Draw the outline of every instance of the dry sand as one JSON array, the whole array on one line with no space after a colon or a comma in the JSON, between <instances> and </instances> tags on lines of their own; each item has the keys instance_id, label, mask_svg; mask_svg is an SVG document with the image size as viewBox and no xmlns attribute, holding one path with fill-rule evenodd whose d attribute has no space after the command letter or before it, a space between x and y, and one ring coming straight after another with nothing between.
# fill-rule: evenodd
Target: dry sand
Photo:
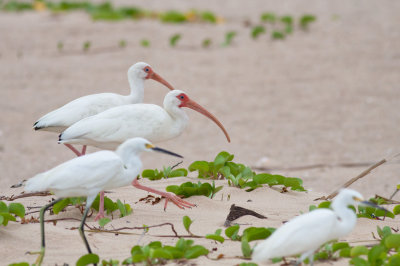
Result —
<instances>
[{"instance_id":1,"label":"dry sand","mask_svg":"<svg viewBox=\"0 0 400 266\"><path fill-rule=\"evenodd\" d=\"M219 129L202 116L189 110L191 124L180 137L159 145L184 155L186 168L193 160L212 160L219 151L226 150L236 155L235 161L255 167L262 157L269 157L282 167L322 164L373 162L400 152L400 88L400 36L399 1L239 1L176 1L167 2L153 1L117 1L118 5L132 3L153 10L180 9L210 9L226 19L225 24L215 25L197 24L167 25L154 21L93 22L84 12L55 15L46 12L0 13L0 143L1 195L18 194L21 190L8 189L11 185L74 157L70 151L57 144L56 134L33 131L31 127L37 118L75 98L89 94L109 91L128 94L126 72L129 66L138 61L149 62L156 71L177 88L183 90L217 116L231 134L232 143L227 143ZM219 181L226 186L213 200L202 197L189 198L199 207L189 210L181 210L172 205L163 213L161 205L133 204L147 194L129 187L116 190L109 197L123 199L134 207L134 214L111 222L113 227L149 225L172 221L180 234L185 234L181 221L183 214L194 218L193 232L197 234L210 233L221 227L232 203L251 208L268 216L267 221L244 216L237 222L257 226L279 226L282 222L306 210L316 197L331 192L365 167L328 167L291 171L277 170L272 172L302 178L309 193L291 192L284 194L265 188L249 193L227 186L226 181ZM297 31L284 41L271 41L268 34L252 41L244 24L245 19L255 25L263 11L295 15L314 13L318 19L308 32ZM2 264L20 261L34 262L34 258L24 254L39 247L39 224L11 224L0 230ZM73 263L86 252L77 231L66 230L79 222L64 221L55 226L48 224L46 265ZM376 194L389 196L398 182L399 164L394 162L382 166L352 186L368 198ZM105 259L123 259L128 257L130 248L140 240L140 232L135 235L89 234L88 238L95 252ZM357 227L347 239L354 243L372 240L371 232L379 225L397 226L399 218L382 222L359 219ZM239 243L216 244L212 241L197 240L209 248L219 248L209 256L214 257L221 253L231 257L241 254ZM166 91L161 85L149 80L146 84L145 102L161 104ZM176 163L173 159L153 154L144 154L145 168L159 168ZM227 30L235 30L238 34L231 47L219 47ZM168 228L152 230L140 241L140 245L159 238L154 235L171 233ZM144 183L161 189L169 184L182 183L186 178ZM237 259L226 259L216 262L203 258L194 263L232 265L241 261ZM42 206L48 197L17 200L28 206ZM183 38L174 49L168 45L169 36L180 32ZM72 208L59 216L81 218L80 213ZM201 48L201 41L210 37L214 42L209 49ZM92 41L92 51L81 53L82 43ZM151 48L145 48L138 45L141 39L151 40ZM114 48L122 38L129 44L123 49ZM58 41L64 42L64 51L61 55L57 50ZM176 243L174 238L161 238L165 244ZM343 259L333 265L347 264ZM91 216L88 224L96 225Z\"/></svg>"}]
</instances>

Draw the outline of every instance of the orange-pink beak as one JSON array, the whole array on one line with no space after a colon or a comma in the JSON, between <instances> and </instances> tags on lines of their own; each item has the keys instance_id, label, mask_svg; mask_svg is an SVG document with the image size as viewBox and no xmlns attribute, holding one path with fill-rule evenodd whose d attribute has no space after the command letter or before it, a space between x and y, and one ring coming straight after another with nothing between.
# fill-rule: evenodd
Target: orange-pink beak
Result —
<instances>
[{"instance_id":1,"label":"orange-pink beak","mask_svg":"<svg viewBox=\"0 0 400 266\"><path fill-rule=\"evenodd\" d=\"M194 101L190 99L186 100L188 101L182 102L182 103L180 107L187 107L196 111L204 115L216 123L221 129L224 133L226 137L228 142L230 142L230 138L229 135L225 129L222 124L214 115L209 112L204 108L200 105Z\"/></svg>"},{"instance_id":2,"label":"orange-pink beak","mask_svg":"<svg viewBox=\"0 0 400 266\"><path fill-rule=\"evenodd\" d=\"M147 79L152 79L159 82L171 90L174 90L174 88L165 80L159 75L151 70L151 71L146 78Z\"/></svg>"}]
</instances>

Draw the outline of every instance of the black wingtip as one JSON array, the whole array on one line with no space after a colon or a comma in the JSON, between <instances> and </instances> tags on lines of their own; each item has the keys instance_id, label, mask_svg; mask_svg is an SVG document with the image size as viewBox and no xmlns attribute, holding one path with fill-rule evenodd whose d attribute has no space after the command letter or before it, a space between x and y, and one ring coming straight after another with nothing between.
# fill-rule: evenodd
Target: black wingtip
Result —
<instances>
[{"instance_id":1,"label":"black wingtip","mask_svg":"<svg viewBox=\"0 0 400 266\"><path fill-rule=\"evenodd\" d=\"M62 139L62 132L58 137L58 141L61 141Z\"/></svg>"}]
</instances>

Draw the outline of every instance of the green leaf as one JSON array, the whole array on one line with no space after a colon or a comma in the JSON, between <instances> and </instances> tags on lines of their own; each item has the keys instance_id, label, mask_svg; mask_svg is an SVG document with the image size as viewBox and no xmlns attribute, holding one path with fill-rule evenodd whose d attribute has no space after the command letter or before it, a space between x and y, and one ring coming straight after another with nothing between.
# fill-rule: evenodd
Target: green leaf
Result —
<instances>
[{"instance_id":1,"label":"green leaf","mask_svg":"<svg viewBox=\"0 0 400 266\"><path fill-rule=\"evenodd\" d=\"M195 245L195 246L189 248L185 253L184 257L187 259L193 259L203 255L208 255L209 251L204 247L199 245Z\"/></svg>"},{"instance_id":2,"label":"green leaf","mask_svg":"<svg viewBox=\"0 0 400 266\"><path fill-rule=\"evenodd\" d=\"M7 265L10 266L29 266L29 263L25 262L21 262L19 263L14 263Z\"/></svg>"},{"instance_id":3,"label":"green leaf","mask_svg":"<svg viewBox=\"0 0 400 266\"><path fill-rule=\"evenodd\" d=\"M172 36L171 35L170 42L170 46L175 47L177 43L181 38L181 34L176 34Z\"/></svg>"},{"instance_id":4,"label":"green leaf","mask_svg":"<svg viewBox=\"0 0 400 266\"><path fill-rule=\"evenodd\" d=\"M20 203L10 203L8 207L10 213L12 213L22 218L25 216L25 210L24 206Z\"/></svg>"},{"instance_id":5,"label":"green leaf","mask_svg":"<svg viewBox=\"0 0 400 266\"><path fill-rule=\"evenodd\" d=\"M151 181L152 179L150 178L154 178L156 176L155 171L156 170L149 169L145 169L142 173L142 177L149 178Z\"/></svg>"},{"instance_id":6,"label":"green leaf","mask_svg":"<svg viewBox=\"0 0 400 266\"><path fill-rule=\"evenodd\" d=\"M177 169L170 172L168 176L169 178L178 177L187 176L188 173L186 169L182 168L178 169Z\"/></svg>"},{"instance_id":7,"label":"green leaf","mask_svg":"<svg viewBox=\"0 0 400 266\"><path fill-rule=\"evenodd\" d=\"M53 205L53 213L56 214L57 214L70 204L70 200L69 198L65 198Z\"/></svg>"},{"instance_id":8,"label":"green leaf","mask_svg":"<svg viewBox=\"0 0 400 266\"><path fill-rule=\"evenodd\" d=\"M234 225L232 226L231 226L225 229L225 235L229 238L233 240L240 240L240 236L238 235L240 226L238 225Z\"/></svg>"},{"instance_id":9,"label":"green leaf","mask_svg":"<svg viewBox=\"0 0 400 266\"><path fill-rule=\"evenodd\" d=\"M207 48L212 44L212 40L208 38L204 39L202 42L202 46L203 48Z\"/></svg>"},{"instance_id":10,"label":"green leaf","mask_svg":"<svg viewBox=\"0 0 400 266\"><path fill-rule=\"evenodd\" d=\"M255 263L251 263L253 262L247 263L243 262L238 265L240 266L257 266L257 264Z\"/></svg>"},{"instance_id":11,"label":"green leaf","mask_svg":"<svg viewBox=\"0 0 400 266\"><path fill-rule=\"evenodd\" d=\"M367 255L369 251L367 247L363 246L356 246L352 248L350 254L351 257L357 257L361 255Z\"/></svg>"},{"instance_id":12,"label":"green leaf","mask_svg":"<svg viewBox=\"0 0 400 266\"><path fill-rule=\"evenodd\" d=\"M285 37L284 33L283 33L279 31L273 31L271 35L272 38L277 40L278 39L284 39Z\"/></svg>"},{"instance_id":13,"label":"green leaf","mask_svg":"<svg viewBox=\"0 0 400 266\"><path fill-rule=\"evenodd\" d=\"M211 239L219 242L222 243L226 240L221 236L220 235L222 231L222 229L217 229L215 233L213 234L208 234L204 237L207 239Z\"/></svg>"},{"instance_id":14,"label":"green leaf","mask_svg":"<svg viewBox=\"0 0 400 266\"><path fill-rule=\"evenodd\" d=\"M250 258L252 251L247 239L243 237L242 238L241 243L241 247L243 255L246 258Z\"/></svg>"},{"instance_id":15,"label":"green leaf","mask_svg":"<svg viewBox=\"0 0 400 266\"><path fill-rule=\"evenodd\" d=\"M245 238L246 238L248 242L250 242L256 240L265 239L269 237L275 230L274 228L255 227L249 227L244 230L243 233L242 239Z\"/></svg>"},{"instance_id":16,"label":"green leaf","mask_svg":"<svg viewBox=\"0 0 400 266\"><path fill-rule=\"evenodd\" d=\"M329 209L331 204L331 202L329 201L323 201L325 202L321 202L318 206L318 208L325 208Z\"/></svg>"},{"instance_id":17,"label":"green leaf","mask_svg":"<svg viewBox=\"0 0 400 266\"><path fill-rule=\"evenodd\" d=\"M352 258L349 263L352 264L353 264L357 266L370 266L368 262L366 260L359 257L354 257L356 258Z\"/></svg>"},{"instance_id":18,"label":"green leaf","mask_svg":"<svg viewBox=\"0 0 400 266\"><path fill-rule=\"evenodd\" d=\"M188 168L189 172L198 171L198 178L205 178L206 176L206 174L209 170L209 163L205 161L194 161Z\"/></svg>"},{"instance_id":19,"label":"green leaf","mask_svg":"<svg viewBox=\"0 0 400 266\"><path fill-rule=\"evenodd\" d=\"M167 23L182 23L186 21L186 18L184 14L178 11L172 10L170 11L168 11L162 14L161 14L160 18L162 22Z\"/></svg>"},{"instance_id":20,"label":"green leaf","mask_svg":"<svg viewBox=\"0 0 400 266\"><path fill-rule=\"evenodd\" d=\"M167 250L161 247L160 248L152 249L150 253L150 257L153 258L159 258L170 259L174 259L174 256Z\"/></svg>"},{"instance_id":21,"label":"green leaf","mask_svg":"<svg viewBox=\"0 0 400 266\"><path fill-rule=\"evenodd\" d=\"M283 16L280 18L281 22L282 22L288 25L292 25L293 23L293 18L290 16Z\"/></svg>"},{"instance_id":22,"label":"green leaf","mask_svg":"<svg viewBox=\"0 0 400 266\"><path fill-rule=\"evenodd\" d=\"M8 213L0 213L0 216L4 217L3 218L2 224L5 226L7 225L9 221L16 221L16 218L10 214Z\"/></svg>"},{"instance_id":23,"label":"green leaf","mask_svg":"<svg viewBox=\"0 0 400 266\"><path fill-rule=\"evenodd\" d=\"M351 247L347 247L342 249L341 249L339 253L340 258L341 257L345 257L347 258L351 257Z\"/></svg>"},{"instance_id":24,"label":"green leaf","mask_svg":"<svg viewBox=\"0 0 400 266\"><path fill-rule=\"evenodd\" d=\"M0 212L2 213L6 213L10 212L8 210L7 204L2 201L0 201Z\"/></svg>"},{"instance_id":25,"label":"green leaf","mask_svg":"<svg viewBox=\"0 0 400 266\"><path fill-rule=\"evenodd\" d=\"M79 258L80 259L76 262L76 266L85 266L91 264L95 264L99 263L100 260L98 255L96 254L86 254Z\"/></svg>"},{"instance_id":26,"label":"green leaf","mask_svg":"<svg viewBox=\"0 0 400 266\"><path fill-rule=\"evenodd\" d=\"M253 181L257 182L259 184L268 184L270 186L277 185L278 183L278 182L275 176L270 174L264 173L260 174L257 174L257 175L253 177Z\"/></svg>"},{"instance_id":27,"label":"green leaf","mask_svg":"<svg viewBox=\"0 0 400 266\"><path fill-rule=\"evenodd\" d=\"M395 254L389 258L389 264L387 265L392 266L396 266L400 265L400 253L396 253L398 254Z\"/></svg>"},{"instance_id":28,"label":"green leaf","mask_svg":"<svg viewBox=\"0 0 400 266\"><path fill-rule=\"evenodd\" d=\"M389 235L393 234L392 233L390 227L386 226L385 225L382 229L378 226L377 225L377 229L378 235L379 235L381 239L383 239Z\"/></svg>"},{"instance_id":29,"label":"green leaf","mask_svg":"<svg viewBox=\"0 0 400 266\"><path fill-rule=\"evenodd\" d=\"M333 243L332 246L332 251L333 253L339 250L349 247L349 244L346 242L336 242L338 243Z\"/></svg>"},{"instance_id":30,"label":"green leaf","mask_svg":"<svg viewBox=\"0 0 400 266\"><path fill-rule=\"evenodd\" d=\"M126 210L125 206L118 198L117 202L118 208L121 214L120 218L121 217L125 217L128 214Z\"/></svg>"},{"instance_id":31,"label":"green leaf","mask_svg":"<svg viewBox=\"0 0 400 266\"><path fill-rule=\"evenodd\" d=\"M131 255L133 256L138 254L142 254L143 253L141 247L142 246L135 245L137 246L133 246L131 250Z\"/></svg>"},{"instance_id":32,"label":"green leaf","mask_svg":"<svg viewBox=\"0 0 400 266\"><path fill-rule=\"evenodd\" d=\"M98 222L101 227L104 227L107 223L111 222L111 219L104 217L106 218L101 218Z\"/></svg>"},{"instance_id":33,"label":"green leaf","mask_svg":"<svg viewBox=\"0 0 400 266\"><path fill-rule=\"evenodd\" d=\"M392 235L388 235L384 240L384 243L387 248L392 248L396 249L400 247L400 234L390 234Z\"/></svg>"},{"instance_id":34,"label":"green leaf","mask_svg":"<svg viewBox=\"0 0 400 266\"><path fill-rule=\"evenodd\" d=\"M228 46L232 43L233 39L236 35L236 32L234 31L230 31L226 33L225 36L225 42L221 45L224 46Z\"/></svg>"},{"instance_id":35,"label":"green leaf","mask_svg":"<svg viewBox=\"0 0 400 266\"><path fill-rule=\"evenodd\" d=\"M142 39L140 42L140 45L143 47L150 47L150 41L146 39Z\"/></svg>"},{"instance_id":36,"label":"green leaf","mask_svg":"<svg viewBox=\"0 0 400 266\"><path fill-rule=\"evenodd\" d=\"M265 33L265 27L261 25L260 25L253 27L253 28L251 32L251 37L254 39L259 38L257 37L263 33Z\"/></svg>"},{"instance_id":37,"label":"green leaf","mask_svg":"<svg viewBox=\"0 0 400 266\"><path fill-rule=\"evenodd\" d=\"M276 15L273 13L264 13L261 15L261 19L263 22L274 23L275 23L277 19L276 20Z\"/></svg>"},{"instance_id":38,"label":"green leaf","mask_svg":"<svg viewBox=\"0 0 400 266\"><path fill-rule=\"evenodd\" d=\"M4 220L4 218L0 213L0 224L3 224Z\"/></svg>"},{"instance_id":39,"label":"green leaf","mask_svg":"<svg viewBox=\"0 0 400 266\"><path fill-rule=\"evenodd\" d=\"M382 265L386 257L387 251L383 245L377 245L373 247L372 247L368 254L368 261L371 262L372 265Z\"/></svg>"},{"instance_id":40,"label":"green leaf","mask_svg":"<svg viewBox=\"0 0 400 266\"><path fill-rule=\"evenodd\" d=\"M393 213L396 215L400 214L400 205L396 205L393 209Z\"/></svg>"},{"instance_id":41,"label":"green leaf","mask_svg":"<svg viewBox=\"0 0 400 266\"><path fill-rule=\"evenodd\" d=\"M184 216L183 219L183 224L186 230L189 234L193 234L190 231L190 227L193 222L188 216Z\"/></svg>"},{"instance_id":42,"label":"green leaf","mask_svg":"<svg viewBox=\"0 0 400 266\"><path fill-rule=\"evenodd\" d=\"M201 17L203 21L209 22L215 24L217 21L217 19L213 12L208 11L204 11L206 12L202 12Z\"/></svg>"},{"instance_id":43,"label":"green leaf","mask_svg":"<svg viewBox=\"0 0 400 266\"><path fill-rule=\"evenodd\" d=\"M301 28L306 29L308 29L308 25L312 22L316 21L316 17L313 15L305 14L307 15L303 15L300 19L300 24Z\"/></svg>"},{"instance_id":44,"label":"green leaf","mask_svg":"<svg viewBox=\"0 0 400 266\"><path fill-rule=\"evenodd\" d=\"M223 243L225 240L222 236L213 234L208 234L204 237L207 239L209 239L217 241L221 243Z\"/></svg>"},{"instance_id":45,"label":"green leaf","mask_svg":"<svg viewBox=\"0 0 400 266\"><path fill-rule=\"evenodd\" d=\"M173 259L177 259L184 258L184 253L183 251L178 249L178 248L171 246L164 246L163 249L167 251L172 255Z\"/></svg>"}]
</instances>

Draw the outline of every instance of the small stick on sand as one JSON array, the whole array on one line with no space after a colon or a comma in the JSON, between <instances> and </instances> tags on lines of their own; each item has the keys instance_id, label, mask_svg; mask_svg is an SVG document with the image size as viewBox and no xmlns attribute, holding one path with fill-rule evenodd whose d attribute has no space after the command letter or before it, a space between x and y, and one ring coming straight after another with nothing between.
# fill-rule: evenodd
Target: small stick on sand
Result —
<instances>
[{"instance_id":1,"label":"small stick on sand","mask_svg":"<svg viewBox=\"0 0 400 266\"><path fill-rule=\"evenodd\" d=\"M326 197L324 196L320 198L316 199L319 200L330 200L334 198L338 193L341 188L346 188L358 180L367 175L373 170L383 164L391 160L400 155L400 153L398 153L391 158L389 159L383 159L380 161L371 166L355 177L346 182L345 184Z\"/></svg>"}]
</instances>

